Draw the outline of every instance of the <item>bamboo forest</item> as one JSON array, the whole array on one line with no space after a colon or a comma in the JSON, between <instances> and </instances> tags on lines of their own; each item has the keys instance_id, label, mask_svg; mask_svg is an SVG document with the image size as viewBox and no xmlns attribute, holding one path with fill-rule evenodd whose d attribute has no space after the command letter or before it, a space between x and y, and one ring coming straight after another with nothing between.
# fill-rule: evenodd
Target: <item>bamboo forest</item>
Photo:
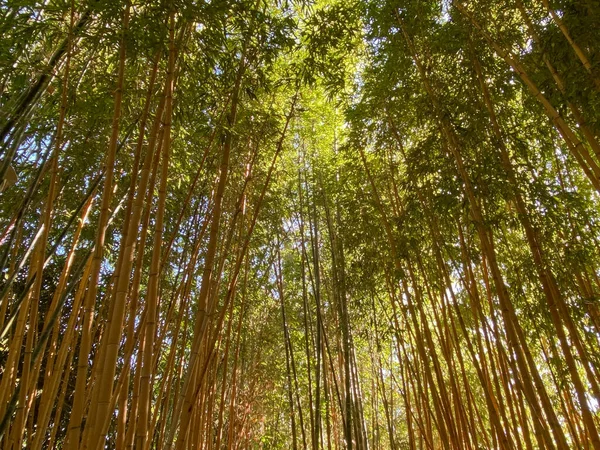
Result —
<instances>
[{"instance_id":1,"label":"bamboo forest","mask_svg":"<svg viewBox=\"0 0 600 450\"><path fill-rule=\"evenodd\" d=\"M593 0L0 0L0 450L43 449L222 450L272 449L347 450L600 450L600 1Z\"/></svg>"}]
</instances>

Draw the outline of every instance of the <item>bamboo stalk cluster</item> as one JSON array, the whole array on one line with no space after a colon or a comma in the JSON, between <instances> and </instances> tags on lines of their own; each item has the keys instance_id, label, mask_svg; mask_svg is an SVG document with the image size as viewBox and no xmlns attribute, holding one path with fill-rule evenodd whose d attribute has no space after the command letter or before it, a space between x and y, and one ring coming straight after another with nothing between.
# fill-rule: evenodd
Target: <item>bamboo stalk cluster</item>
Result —
<instances>
[{"instance_id":1,"label":"bamboo stalk cluster","mask_svg":"<svg viewBox=\"0 0 600 450\"><path fill-rule=\"evenodd\" d=\"M13 170L18 178L3 186L0 198L0 448L235 449L263 448L360 449L600 449L599 314L599 215L600 173L598 44L572 24L600 22L596 6L517 0L512 4L423 1L283 2L244 0L222 3L118 1L2 6L0 26L7 62L0 73L0 180Z\"/></svg>"}]
</instances>

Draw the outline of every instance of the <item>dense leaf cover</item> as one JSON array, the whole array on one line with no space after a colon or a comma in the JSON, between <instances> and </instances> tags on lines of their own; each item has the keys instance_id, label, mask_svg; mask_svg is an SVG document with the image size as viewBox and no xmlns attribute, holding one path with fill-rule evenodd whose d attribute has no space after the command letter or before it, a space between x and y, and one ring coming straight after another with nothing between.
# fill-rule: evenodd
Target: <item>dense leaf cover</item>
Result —
<instances>
[{"instance_id":1,"label":"dense leaf cover","mask_svg":"<svg viewBox=\"0 0 600 450\"><path fill-rule=\"evenodd\" d=\"M6 0L0 10L0 448L271 449L589 449L600 450L600 6L597 0L206 0Z\"/></svg>"}]
</instances>

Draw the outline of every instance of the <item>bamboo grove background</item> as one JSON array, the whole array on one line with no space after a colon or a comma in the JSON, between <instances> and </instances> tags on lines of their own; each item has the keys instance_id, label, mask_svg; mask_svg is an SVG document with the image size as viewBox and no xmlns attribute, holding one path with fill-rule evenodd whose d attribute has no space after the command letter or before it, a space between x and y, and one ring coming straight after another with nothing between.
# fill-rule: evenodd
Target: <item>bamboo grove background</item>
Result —
<instances>
[{"instance_id":1,"label":"bamboo grove background","mask_svg":"<svg viewBox=\"0 0 600 450\"><path fill-rule=\"evenodd\" d=\"M595 0L350 0L111 1L105 0L6 0L0 3L0 441L1 449L405 449L600 450L600 121L600 4Z\"/></svg>"}]
</instances>

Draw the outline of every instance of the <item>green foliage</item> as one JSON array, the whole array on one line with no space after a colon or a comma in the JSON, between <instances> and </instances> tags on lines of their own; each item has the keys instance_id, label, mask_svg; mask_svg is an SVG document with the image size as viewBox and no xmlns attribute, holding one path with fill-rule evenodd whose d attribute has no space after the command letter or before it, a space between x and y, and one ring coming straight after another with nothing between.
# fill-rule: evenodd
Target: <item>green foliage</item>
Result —
<instances>
[{"instance_id":1,"label":"green foliage","mask_svg":"<svg viewBox=\"0 0 600 450\"><path fill-rule=\"evenodd\" d=\"M113 124L120 42L124 35L126 61L110 223L107 233L94 320L93 362L111 307L115 271L123 244L129 188L139 185L140 174L133 171L136 158L144 159L168 70L170 13L174 13L177 56L161 267L157 344L151 411L170 421L189 360L203 274L222 155L229 138L231 151L209 296L216 306L206 334L219 343L202 392L215 388L200 425L215 440L219 420L247 437L251 448L292 448L292 413L298 440L312 441L318 411L322 433L344 448L345 420L351 416L355 448L413 448L431 438L436 449L444 436L439 421L469 441L469 448L499 439L486 393L492 395L506 417L499 419L510 440L526 442L519 419L531 425L536 416L529 404L519 409L520 419L504 406L521 407L523 370L516 365L500 283L504 284L524 338L517 344L533 354L528 371L538 371L569 443L583 437L579 400L562 399L564 391L576 395L575 374L584 379L584 394L598 403L590 374L597 376L600 249L598 196L572 150L588 152L594 164L600 165L593 143L600 138L600 91L593 81L599 79L598 1L557 1L549 3L593 65L588 71L543 4L523 1L524 16L515 2L466 1L468 14L456 2L415 0L223 1L132 1L128 30L123 30L124 1L18 1L0 4L0 126L6 128L0 157L15 168L18 183L0 194L0 263L5 321L15 312L33 269L27 251L39 229L48 194L52 156L58 157L58 192L52 212L36 329L42 332L86 196L94 201L75 252L75 267L96 242L107 148ZM140 295L127 294L127 315L139 336L147 299L160 174L142 202L149 228L137 236L136 247L146 244L141 260ZM570 369L548 301L551 281L565 307L558 314L576 361ZM569 146L539 99L543 95L582 144ZM65 410L56 418L59 444L65 439L75 374L66 380ZM136 340L127 361L124 336L119 355L119 374L127 367L134 371L143 346ZM509 51L541 94L532 96L524 77L506 63L492 43ZM67 328L75 294L71 291L58 318L56 345ZM54 149L64 89L66 110L61 147ZM21 114L18 106L40 79L41 88ZM215 392L224 385L226 408L220 420ZM228 410L234 373L239 384L236 409ZM138 135L147 97L149 114L144 135ZM116 445L117 423L110 423L108 445ZM71 7L74 22L90 14L78 30L71 29ZM81 332L78 324L71 353L76 355ZM162 392L157 384L169 379L174 390ZM64 45L64 54L52 66L52 55ZM6 345L0 349L0 364L8 361ZM134 392L132 380L125 399L131 404ZM234 121L231 104L239 82ZM65 363L75 372L78 361L72 358ZM444 400L447 418L436 411ZM497 260L498 274L493 273L490 256ZM23 362L15 362L15 373L21 374ZM156 63L156 81L149 85ZM232 346L225 360L224 345Z\"/></svg>"}]
</instances>

